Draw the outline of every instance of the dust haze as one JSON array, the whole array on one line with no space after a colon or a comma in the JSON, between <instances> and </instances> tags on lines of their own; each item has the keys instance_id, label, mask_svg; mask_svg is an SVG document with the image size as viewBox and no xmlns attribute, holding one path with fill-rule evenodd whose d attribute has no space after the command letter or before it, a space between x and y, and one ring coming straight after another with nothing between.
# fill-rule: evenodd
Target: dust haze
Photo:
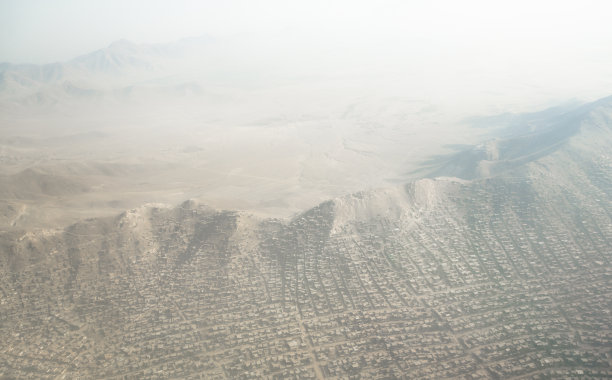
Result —
<instances>
[{"instance_id":1,"label":"dust haze","mask_svg":"<svg viewBox=\"0 0 612 380\"><path fill-rule=\"evenodd\" d=\"M113 213L148 202L175 203L194 198L214 207L248 210L261 215L288 217L335 196L404 181L430 157L452 151L451 147L478 143L495 131L472 127L465 118L507 112L530 111L572 101L588 101L604 95L612 79L610 55L600 44L570 38L572 34L608 40L611 33L590 23L600 15L572 4L532 7L524 4L498 9L481 3L420 5L348 3L302 5L268 1L259 6L238 2L226 6L179 3L175 6L143 3L92 5L90 14L66 1L52 7L40 4L19 5L8 3L2 6L13 35L4 34L1 58L13 59L15 63L2 63L0 76L0 131L2 223L6 228L61 226L81 218ZM92 46L121 32L146 42L119 39L103 46ZM95 28L115 15L117 30L102 32ZM40 51L37 64L21 63L36 51ZM71 33L86 20L90 26L79 29L80 39ZM565 21L580 25L580 30L567 29ZM37 17L45 8L49 16L44 21ZM83 53L75 57L66 55L77 48ZM37 39L22 40L37 33Z\"/></svg>"},{"instance_id":2,"label":"dust haze","mask_svg":"<svg viewBox=\"0 0 612 380\"><path fill-rule=\"evenodd\" d=\"M516 1L506 4L483 1L143 1L0 1L0 342L0 378L396 379L411 378L495 379L608 378L612 376L610 296L612 292L612 30L608 23L612 7L605 1Z\"/></svg>"}]
</instances>

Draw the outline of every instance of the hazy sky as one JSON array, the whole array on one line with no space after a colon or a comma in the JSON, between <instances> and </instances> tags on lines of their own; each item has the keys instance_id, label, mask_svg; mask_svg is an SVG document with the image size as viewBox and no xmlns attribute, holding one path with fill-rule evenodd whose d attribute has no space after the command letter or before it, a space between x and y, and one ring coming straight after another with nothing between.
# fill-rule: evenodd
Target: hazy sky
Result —
<instances>
[{"instance_id":1,"label":"hazy sky","mask_svg":"<svg viewBox=\"0 0 612 380\"><path fill-rule=\"evenodd\" d=\"M349 77L353 86L362 85L366 92L382 89L381 81L398 88L397 92L457 104L460 99L477 104L486 104L506 110L519 103L543 106L575 97L586 101L609 95L612 88L612 27L608 21L612 12L612 0L523 0L503 1L477 0L372 1L350 0L219 0L205 1L106 0L102 1L66 0L0 0L0 62L27 63L46 63L67 60L107 46L116 40L125 39L138 43L171 42L185 37L210 36L217 42L207 62L207 68L215 61L224 68L234 65L247 65L233 71L237 79L259 64L275 74L304 78L317 77L331 84ZM261 72L255 72L254 77L265 79ZM545 103L536 104L538 98Z\"/></svg>"},{"instance_id":2,"label":"hazy sky","mask_svg":"<svg viewBox=\"0 0 612 380\"><path fill-rule=\"evenodd\" d=\"M137 42L167 42L184 37L204 35L220 36L291 31L304 34L315 44L347 45L365 49L381 45L406 44L476 58L484 54L533 56L545 55L560 59L570 54L596 60L609 59L612 43L612 28L609 23L612 6L611 1L536 1L369 1L346 0L306 1L271 0L253 1L228 0L198 1L111 0L97 1L68 0L0 0L0 61L41 63L66 60L108 45L115 40L123 38Z\"/></svg>"}]
</instances>

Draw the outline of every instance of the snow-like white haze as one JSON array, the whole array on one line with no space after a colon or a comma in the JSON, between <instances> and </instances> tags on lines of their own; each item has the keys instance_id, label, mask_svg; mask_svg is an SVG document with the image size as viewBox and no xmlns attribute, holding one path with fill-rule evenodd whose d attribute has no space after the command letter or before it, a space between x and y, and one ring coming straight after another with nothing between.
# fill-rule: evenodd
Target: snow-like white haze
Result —
<instances>
[{"instance_id":1,"label":"snow-like white haze","mask_svg":"<svg viewBox=\"0 0 612 380\"><path fill-rule=\"evenodd\" d=\"M146 202L177 202L194 197L214 206L287 216L328 198L408 179L430 157L450 151L449 145L475 144L495 132L495 124L488 129L474 128L465 119L509 112L527 112L574 101L590 101L610 94L612 87L612 33L608 20L612 7L608 1L170 1L1 1L0 6L0 63L0 99L0 174L30 185L44 175L61 180L55 198L17 195L17 184L3 202L14 209L28 206L31 212L7 217L11 225L61 223L100 213L114 212Z\"/></svg>"},{"instance_id":2,"label":"snow-like white haze","mask_svg":"<svg viewBox=\"0 0 612 380\"><path fill-rule=\"evenodd\" d=\"M535 91L549 98L565 99L569 96L598 96L605 93L612 83L612 31L607 18L612 9L607 1L522 1L502 2L480 1L134 1L106 1L84 2L75 0L43 1L5 1L0 2L0 61L39 63L64 61L100 48L122 38L138 43L171 42L180 38L205 35L225 41L230 45L241 44L241 60L252 56L253 64L274 62L283 69L313 75L326 75L331 78L356 73L378 77L383 74L390 81L409 85L416 94L455 99L464 94L481 96L485 93L512 91L519 97Z\"/></svg>"}]
</instances>

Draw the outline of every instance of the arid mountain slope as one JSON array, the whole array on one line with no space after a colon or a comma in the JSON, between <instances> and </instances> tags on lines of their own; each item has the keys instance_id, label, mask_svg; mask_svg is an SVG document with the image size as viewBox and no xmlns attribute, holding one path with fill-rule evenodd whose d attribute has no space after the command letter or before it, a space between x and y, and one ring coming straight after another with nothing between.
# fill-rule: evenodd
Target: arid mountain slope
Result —
<instances>
[{"instance_id":1,"label":"arid mountain slope","mask_svg":"<svg viewBox=\"0 0 612 380\"><path fill-rule=\"evenodd\" d=\"M610 311L612 244L612 158L608 151L612 137L609 100L583 107L578 120L572 114L536 133L494 143L497 153L474 160L471 181L447 177L417 180L402 186L361 192L327 201L289 220L258 218L243 212L219 211L188 201L175 208L149 204L114 217L86 220L64 229L25 233L7 232L0 236L2 301L0 306L1 374L8 377L215 378L315 378L351 376L365 378L550 378L611 376L612 317Z\"/></svg>"}]
</instances>

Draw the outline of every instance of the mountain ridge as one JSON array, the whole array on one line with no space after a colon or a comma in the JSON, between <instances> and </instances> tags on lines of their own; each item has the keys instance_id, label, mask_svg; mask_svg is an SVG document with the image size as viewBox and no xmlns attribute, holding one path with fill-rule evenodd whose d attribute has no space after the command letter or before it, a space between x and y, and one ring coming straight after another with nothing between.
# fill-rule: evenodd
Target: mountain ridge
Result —
<instances>
[{"instance_id":1,"label":"mountain ridge","mask_svg":"<svg viewBox=\"0 0 612 380\"><path fill-rule=\"evenodd\" d=\"M472 148L455 154L435 158L426 163L431 169L419 170L429 177L445 176L471 179L501 175L514 169L552 153L566 145L584 128L583 124L596 113L604 114L612 109L612 95L578 107L564 113L540 120L543 126L526 133L519 132L516 136L490 140ZM609 125L603 122L603 126Z\"/></svg>"},{"instance_id":2,"label":"mountain ridge","mask_svg":"<svg viewBox=\"0 0 612 380\"><path fill-rule=\"evenodd\" d=\"M166 76L167 63L179 57L191 54L196 55L202 53L211 42L211 38L199 37L201 38L182 39L174 42L153 44L137 44L124 39L118 40L106 47L76 57L66 61L43 64L20 64L4 63L0 64L0 99L14 103L23 103L24 98L29 105L54 103L63 99L86 99L92 95L112 97L113 93L131 87L137 86L142 82ZM44 100L49 97L53 100ZM36 97L42 100L36 101Z\"/></svg>"},{"instance_id":3,"label":"mountain ridge","mask_svg":"<svg viewBox=\"0 0 612 380\"><path fill-rule=\"evenodd\" d=\"M527 135L537 141L519 146L525 137L503 144L499 159L522 159L521 164L469 180L449 177L422 178L403 185L359 192L328 200L289 219L258 218L244 212L215 210L189 200L177 206L146 205L112 217L87 219L63 229L20 233L14 231L0 234L0 285L4 313L0 314L0 334L10 348L0 348L1 374L16 377L102 377L141 376L183 377L194 376L243 378L364 376L375 378L439 378L604 377L612 374L612 364L605 350L612 342L609 307L612 231L612 157L607 153L612 136L609 100L592 107L587 116L557 125L560 131L543 130L559 138L542 156L538 133ZM45 359L26 367L36 352ZM73 347L76 357L57 347Z\"/></svg>"}]
</instances>

